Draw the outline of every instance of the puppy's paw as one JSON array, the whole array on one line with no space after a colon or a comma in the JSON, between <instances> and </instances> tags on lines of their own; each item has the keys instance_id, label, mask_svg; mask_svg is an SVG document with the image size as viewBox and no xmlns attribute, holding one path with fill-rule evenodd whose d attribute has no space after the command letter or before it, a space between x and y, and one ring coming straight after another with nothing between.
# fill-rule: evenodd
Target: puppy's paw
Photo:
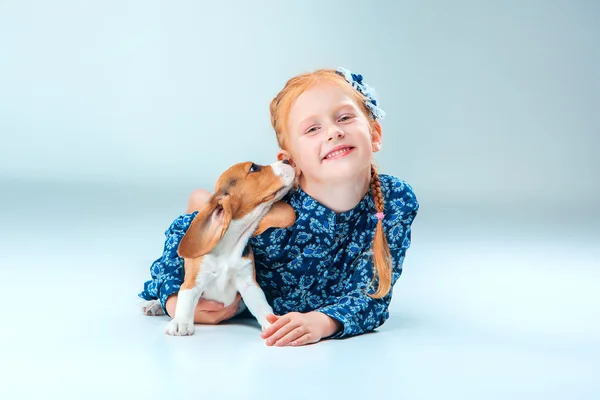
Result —
<instances>
[{"instance_id":1,"label":"puppy's paw","mask_svg":"<svg viewBox=\"0 0 600 400\"><path fill-rule=\"evenodd\" d=\"M159 300L151 300L144 302L142 305L142 311L145 315L154 316L160 316L164 315L164 312L161 305Z\"/></svg>"},{"instance_id":2,"label":"puppy's paw","mask_svg":"<svg viewBox=\"0 0 600 400\"><path fill-rule=\"evenodd\" d=\"M264 320L260 322L262 332L264 332L267 328L271 326L271 322L270 324L265 318Z\"/></svg>"},{"instance_id":3,"label":"puppy's paw","mask_svg":"<svg viewBox=\"0 0 600 400\"><path fill-rule=\"evenodd\" d=\"M165 331L166 334L174 336L182 336L193 335L195 330L193 321L184 321L173 319L167 325Z\"/></svg>"}]
</instances>

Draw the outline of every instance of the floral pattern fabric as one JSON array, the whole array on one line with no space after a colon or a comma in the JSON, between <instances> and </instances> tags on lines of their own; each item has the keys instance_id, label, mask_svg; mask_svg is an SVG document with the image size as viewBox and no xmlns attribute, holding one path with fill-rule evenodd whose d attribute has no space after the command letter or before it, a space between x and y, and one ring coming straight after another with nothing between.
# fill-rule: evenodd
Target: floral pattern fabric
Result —
<instances>
[{"instance_id":1,"label":"floral pattern fabric","mask_svg":"<svg viewBox=\"0 0 600 400\"><path fill-rule=\"evenodd\" d=\"M341 322L343 328L331 338L341 338L369 332L381 326L389 317L388 309L393 292L380 299L372 299L367 293L374 293L378 280L373 281L374 266L371 248L377 223L375 202L368 192L356 207L346 212L336 214L299 188L282 199L292 206L296 213L296 223L287 229L272 228L249 240L255 257L256 279L277 316L292 312L320 311ZM401 274L404 260L411 243L411 227L420 206L411 186L398 178L384 174L379 174L384 203L383 229L389 246L393 264L392 285L396 283ZM144 290L138 295L146 300L159 299L166 314L165 303L169 295L177 293L183 281L183 259L177 255L177 246L197 212L180 215L165 232L166 238L162 256L153 262L150 267L151 279L144 284Z\"/></svg>"}]
</instances>

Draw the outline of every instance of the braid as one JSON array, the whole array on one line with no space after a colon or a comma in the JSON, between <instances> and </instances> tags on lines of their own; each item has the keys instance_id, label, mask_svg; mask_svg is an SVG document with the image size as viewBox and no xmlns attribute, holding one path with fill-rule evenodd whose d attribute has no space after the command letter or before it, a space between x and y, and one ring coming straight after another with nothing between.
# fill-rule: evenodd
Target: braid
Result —
<instances>
[{"instance_id":1,"label":"braid","mask_svg":"<svg viewBox=\"0 0 600 400\"><path fill-rule=\"evenodd\" d=\"M377 171L374 165L371 165L371 181L370 185L371 193L375 201L376 208L377 212L384 212L384 207L383 196L381 191L381 187Z\"/></svg>"},{"instance_id":2,"label":"braid","mask_svg":"<svg viewBox=\"0 0 600 400\"><path fill-rule=\"evenodd\" d=\"M377 291L370 297L375 298L380 298L384 297L388 294L391 287L392 271L391 257L389 248L383 228L382 220L380 218L377 223L372 249L373 249L373 256L376 273L373 278L373 282L377 276L379 280ZM370 190L375 202L376 209L378 213L383 213L384 209L384 202L379 177L375 166L371 164L371 177Z\"/></svg>"}]
</instances>

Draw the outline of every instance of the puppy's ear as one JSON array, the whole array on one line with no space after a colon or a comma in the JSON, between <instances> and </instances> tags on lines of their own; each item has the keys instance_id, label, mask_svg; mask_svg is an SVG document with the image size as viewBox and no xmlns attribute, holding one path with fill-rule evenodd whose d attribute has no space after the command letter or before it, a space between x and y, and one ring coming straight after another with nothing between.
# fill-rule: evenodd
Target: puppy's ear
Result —
<instances>
[{"instance_id":1,"label":"puppy's ear","mask_svg":"<svg viewBox=\"0 0 600 400\"><path fill-rule=\"evenodd\" d=\"M180 243L178 249L179 256L191 259L202 256L211 252L228 229L232 217L231 200L231 196L216 195L215 193L195 217Z\"/></svg>"},{"instance_id":2,"label":"puppy's ear","mask_svg":"<svg viewBox=\"0 0 600 400\"><path fill-rule=\"evenodd\" d=\"M289 204L279 201L274 204L263 218L262 218L252 236L256 236L262 233L266 230L272 227L279 228L286 228L292 226L297 218L292 207Z\"/></svg>"}]
</instances>

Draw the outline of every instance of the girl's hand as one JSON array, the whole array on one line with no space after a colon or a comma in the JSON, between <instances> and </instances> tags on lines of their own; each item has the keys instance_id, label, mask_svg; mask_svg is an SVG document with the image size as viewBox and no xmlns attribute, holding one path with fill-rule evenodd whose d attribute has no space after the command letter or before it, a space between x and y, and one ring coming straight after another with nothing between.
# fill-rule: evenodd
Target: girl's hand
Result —
<instances>
[{"instance_id":1,"label":"girl's hand","mask_svg":"<svg viewBox=\"0 0 600 400\"><path fill-rule=\"evenodd\" d=\"M199 324L207 324L211 325L218 324L223 321L232 318L237 313L241 297L239 293L238 293L234 301L230 305L226 307L221 303L201 298L198 303L194 312L194 323ZM174 318L176 309L177 295L172 295L167 300L165 305L170 316Z\"/></svg>"},{"instance_id":2,"label":"girl's hand","mask_svg":"<svg viewBox=\"0 0 600 400\"><path fill-rule=\"evenodd\" d=\"M282 316L268 315L267 319L271 325L260 336L265 339L268 346L285 346L289 344L296 346L304 345L317 342L324 338L332 335L340 329L341 325L339 322L320 312L301 313L293 312Z\"/></svg>"}]
</instances>

